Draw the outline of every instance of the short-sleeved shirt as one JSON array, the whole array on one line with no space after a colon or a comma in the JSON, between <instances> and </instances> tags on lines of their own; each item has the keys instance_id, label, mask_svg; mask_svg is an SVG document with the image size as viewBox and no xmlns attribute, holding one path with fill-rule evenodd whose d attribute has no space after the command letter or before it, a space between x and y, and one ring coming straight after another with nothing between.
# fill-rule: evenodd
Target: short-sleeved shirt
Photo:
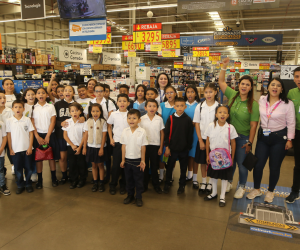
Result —
<instances>
[{"instance_id":1,"label":"short-sleeved shirt","mask_svg":"<svg viewBox=\"0 0 300 250\"><path fill-rule=\"evenodd\" d=\"M247 106L248 99L244 101L241 101L241 99L239 95L235 100L233 104L230 109L230 122L235 128L238 134L241 134L247 136L250 134L250 122L255 121L253 122L258 122L259 120L259 106L257 102L253 101L252 109L252 113L249 113ZM232 100L238 92L234 90L229 87L227 87L225 92L225 96L227 97L229 101L228 104L230 105L232 101Z\"/></svg>"},{"instance_id":2,"label":"short-sleeved shirt","mask_svg":"<svg viewBox=\"0 0 300 250\"><path fill-rule=\"evenodd\" d=\"M111 102L113 101L107 100L103 97L103 98L100 104L102 108L103 112L103 115L106 120L108 119L108 115L110 111L116 111L115 105ZM84 112L85 115L88 115L89 102L88 105L85 107ZM95 98L91 100L91 103L97 103L97 102L96 98ZM107 110L107 106L106 102L108 102L108 108Z\"/></svg>"},{"instance_id":3,"label":"short-sleeved shirt","mask_svg":"<svg viewBox=\"0 0 300 250\"><path fill-rule=\"evenodd\" d=\"M69 125L65 128L66 127L62 127L62 130L67 132L68 137L70 140L74 145L79 146L82 140L84 129L84 127L85 123L81 123L78 121L75 123L73 120L73 118L69 118L71 119L67 119L66 121L68 124ZM69 145L68 142L67 145Z\"/></svg>"},{"instance_id":4,"label":"short-sleeved shirt","mask_svg":"<svg viewBox=\"0 0 300 250\"><path fill-rule=\"evenodd\" d=\"M295 110L296 122L296 130L300 130L300 91L298 87L289 90L287 97L293 102Z\"/></svg>"},{"instance_id":5,"label":"short-sleeved shirt","mask_svg":"<svg viewBox=\"0 0 300 250\"><path fill-rule=\"evenodd\" d=\"M125 158L130 159L137 159L141 158L141 147L144 146L148 145L148 142L146 132L143 128L139 127L132 133L131 128L129 127L123 130L121 137L120 143L126 145L126 149Z\"/></svg>"},{"instance_id":6,"label":"short-sleeved shirt","mask_svg":"<svg viewBox=\"0 0 300 250\"><path fill-rule=\"evenodd\" d=\"M83 99L80 98L76 99L77 104L78 102L82 107L83 109L83 111L92 99L91 98L87 98Z\"/></svg>"},{"instance_id":7,"label":"short-sleeved shirt","mask_svg":"<svg viewBox=\"0 0 300 250\"><path fill-rule=\"evenodd\" d=\"M25 109L23 113L24 116L27 117L31 118L32 112L32 106L34 105L30 105L27 103L25 103L25 108L24 106Z\"/></svg>"},{"instance_id":8,"label":"short-sleeved shirt","mask_svg":"<svg viewBox=\"0 0 300 250\"><path fill-rule=\"evenodd\" d=\"M32 118L34 118L34 121L36 129L38 133L48 133L49 128L51 123L51 120L52 116L56 116L56 112L55 108L53 104L46 103L42 106L38 103L34 105L34 108ZM52 133L54 131L53 129Z\"/></svg>"},{"instance_id":9,"label":"short-sleeved shirt","mask_svg":"<svg viewBox=\"0 0 300 250\"><path fill-rule=\"evenodd\" d=\"M14 94L12 95L5 95L6 97L6 101L5 106L9 108L12 108L12 104L14 100L15 101L16 100L16 96Z\"/></svg>"},{"instance_id":10,"label":"short-sleeved shirt","mask_svg":"<svg viewBox=\"0 0 300 250\"><path fill-rule=\"evenodd\" d=\"M6 121L6 131L7 133L11 132L11 138L12 148L15 153L26 151L27 151L29 147L30 139L29 132L34 131L34 128L30 118L24 116L19 120L17 119L13 116Z\"/></svg>"},{"instance_id":11,"label":"short-sleeved shirt","mask_svg":"<svg viewBox=\"0 0 300 250\"><path fill-rule=\"evenodd\" d=\"M224 148L230 151L231 153L231 146L229 149L228 146L229 124L226 122L224 126L219 126L218 122L217 121L215 126L214 122L213 122L209 124L209 125L205 132L205 136L210 138L209 139L210 145L210 149L213 150L217 148ZM238 135L233 125L230 124L230 140L234 139L238 137Z\"/></svg>"},{"instance_id":12,"label":"short-sleeved shirt","mask_svg":"<svg viewBox=\"0 0 300 250\"><path fill-rule=\"evenodd\" d=\"M99 148L101 148L101 142L100 144L96 144L95 140L94 141L93 139L93 143L87 143L88 147ZM96 131L97 133L96 129L97 129L96 123L94 120L93 132L93 136L94 140L96 137ZM106 122L103 124L102 133L104 132L107 132L107 124ZM84 131L88 131L88 125L86 121L84 124ZM106 142L104 146L105 148L106 146Z\"/></svg>"},{"instance_id":13,"label":"short-sleeved shirt","mask_svg":"<svg viewBox=\"0 0 300 250\"><path fill-rule=\"evenodd\" d=\"M112 112L110 116L107 121L108 124L113 125L113 138L115 142L120 142L120 140L122 133L125 128L129 127L127 120L127 115L128 111L124 112L120 112L119 110Z\"/></svg>"},{"instance_id":14,"label":"short-sleeved shirt","mask_svg":"<svg viewBox=\"0 0 300 250\"><path fill-rule=\"evenodd\" d=\"M145 129L147 136L149 145L153 145L160 146L161 141L161 137L160 133L165 127L163 121L163 120L160 116L156 115L153 117L152 122L150 119L148 115L149 114L147 114L142 117L141 118L140 127L144 129Z\"/></svg>"},{"instance_id":15,"label":"short-sleeved shirt","mask_svg":"<svg viewBox=\"0 0 300 250\"><path fill-rule=\"evenodd\" d=\"M12 117L13 116L13 112L11 108L6 107L2 112L0 115L0 121L1 121L5 124L6 124L6 120Z\"/></svg>"},{"instance_id":16,"label":"short-sleeved shirt","mask_svg":"<svg viewBox=\"0 0 300 250\"><path fill-rule=\"evenodd\" d=\"M5 122L0 121L0 146L2 145L3 137L7 136L6 131L6 127L4 123ZM0 156L0 157L4 157L5 155L5 150L3 150L1 155Z\"/></svg>"}]
</instances>

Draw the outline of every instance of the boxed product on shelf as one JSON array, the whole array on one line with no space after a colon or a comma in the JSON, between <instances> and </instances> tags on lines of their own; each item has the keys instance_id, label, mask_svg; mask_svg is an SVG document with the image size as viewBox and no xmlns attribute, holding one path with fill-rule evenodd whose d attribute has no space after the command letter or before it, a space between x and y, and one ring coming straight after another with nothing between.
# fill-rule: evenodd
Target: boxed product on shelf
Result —
<instances>
[{"instance_id":1,"label":"boxed product on shelf","mask_svg":"<svg viewBox=\"0 0 300 250\"><path fill-rule=\"evenodd\" d=\"M42 57L42 63L40 64L47 65L48 65L48 55L41 55Z\"/></svg>"},{"instance_id":2,"label":"boxed product on shelf","mask_svg":"<svg viewBox=\"0 0 300 250\"><path fill-rule=\"evenodd\" d=\"M44 74L44 69L36 69L36 74Z\"/></svg>"},{"instance_id":3,"label":"boxed product on shelf","mask_svg":"<svg viewBox=\"0 0 300 250\"><path fill-rule=\"evenodd\" d=\"M103 66L105 65L98 64L94 64L92 67L92 70L103 70Z\"/></svg>"},{"instance_id":4,"label":"boxed product on shelf","mask_svg":"<svg viewBox=\"0 0 300 250\"><path fill-rule=\"evenodd\" d=\"M103 70L110 70L110 67L112 66L108 65L103 65Z\"/></svg>"},{"instance_id":5,"label":"boxed product on shelf","mask_svg":"<svg viewBox=\"0 0 300 250\"><path fill-rule=\"evenodd\" d=\"M4 76L10 77L14 75L13 74L12 70L4 70Z\"/></svg>"},{"instance_id":6,"label":"boxed product on shelf","mask_svg":"<svg viewBox=\"0 0 300 250\"><path fill-rule=\"evenodd\" d=\"M24 60L19 58L17 60L16 58L16 63L18 63L23 64L24 62Z\"/></svg>"},{"instance_id":7,"label":"boxed product on shelf","mask_svg":"<svg viewBox=\"0 0 300 250\"><path fill-rule=\"evenodd\" d=\"M34 74L34 72L35 74L34 69L28 69L27 68L26 73L30 74Z\"/></svg>"},{"instance_id":8,"label":"boxed product on shelf","mask_svg":"<svg viewBox=\"0 0 300 250\"><path fill-rule=\"evenodd\" d=\"M72 70L80 70L80 65L74 64L71 65Z\"/></svg>"},{"instance_id":9,"label":"boxed product on shelf","mask_svg":"<svg viewBox=\"0 0 300 250\"><path fill-rule=\"evenodd\" d=\"M37 65L42 64L43 64L42 61L43 63L42 59L42 55L37 55L36 58L36 64L39 64Z\"/></svg>"}]
</instances>

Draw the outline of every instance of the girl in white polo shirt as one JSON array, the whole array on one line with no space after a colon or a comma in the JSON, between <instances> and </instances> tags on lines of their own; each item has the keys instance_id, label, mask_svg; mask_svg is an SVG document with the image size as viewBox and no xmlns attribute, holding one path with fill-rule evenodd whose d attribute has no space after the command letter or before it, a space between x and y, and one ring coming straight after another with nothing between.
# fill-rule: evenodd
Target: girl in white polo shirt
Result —
<instances>
[{"instance_id":1,"label":"girl in white polo shirt","mask_svg":"<svg viewBox=\"0 0 300 250\"><path fill-rule=\"evenodd\" d=\"M48 145L52 147L53 155L54 159L49 161L50 171L51 169L52 186L54 187L58 186L58 181L56 177L56 167L55 160L60 160L60 155L58 142L56 137L54 133L54 129L56 121L56 113L55 109L53 105L46 102L47 94L46 90L41 87L37 89L36 97L39 102L33 106L32 118L32 122L35 128L34 133L35 137L34 142L34 147L35 149L42 145ZM42 175L43 163L43 161L36 162L37 171L38 175L38 181L35 188L39 189L43 188L43 180Z\"/></svg>"},{"instance_id":2,"label":"girl in white polo shirt","mask_svg":"<svg viewBox=\"0 0 300 250\"><path fill-rule=\"evenodd\" d=\"M6 97L6 107L12 108L12 104L14 100L20 99L21 94L16 94L13 80L12 80L9 78L5 78L2 82L2 87L5 93Z\"/></svg>"}]
</instances>

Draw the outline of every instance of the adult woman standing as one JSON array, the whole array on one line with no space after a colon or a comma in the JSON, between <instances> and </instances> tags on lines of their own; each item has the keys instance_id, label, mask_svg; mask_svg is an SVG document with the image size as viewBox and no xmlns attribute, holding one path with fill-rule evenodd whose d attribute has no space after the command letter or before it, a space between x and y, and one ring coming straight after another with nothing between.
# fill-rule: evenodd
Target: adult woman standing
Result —
<instances>
[{"instance_id":1,"label":"adult woman standing","mask_svg":"<svg viewBox=\"0 0 300 250\"><path fill-rule=\"evenodd\" d=\"M254 188L247 196L248 199L252 199L263 194L260 189L260 186L264 168L269 157L269 164L270 172L268 192L265 197L264 201L269 203L273 202L274 196L273 192L280 176L280 168L283 160L286 154L286 151L292 147L292 140L295 136L295 114L293 102L288 100L285 91L283 82L278 78L274 78L268 85L268 92L266 96L261 96L259 102L259 108L261 120L261 127L259 131L255 154L257 156L258 160L253 172Z\"/></svg>"},{"instance_id":2,"label":"adult woman standing","mask_svg":"<svg viewBox=\"0 0 300 250\"><path fill-rule=\"evenodd\" d=\"M90 79L87 83L87 92L88 98L91 98L92 99L96 97L94 93L94 88L96 84L97 86L97 81L94 79Z\"/></svg>"},{"instance_id":3,"label":"adult woman standing","mask_svg":"<svg viewBox=\"0 0 300 250\"><path fill-rule=\"evenodd\" d=\"M169 77L166 73L161 73L159 74L158 74L156 82L156 87L158 91L159 96L158 97L156 100L160 103L164 102L165 94L165 88L172 85L171 84Z\"/></svg>"},{"instance_id":4,"label":"adult woman standing","mask_svg":"<svg viewBox=\"0 0 300 250\"><path fill-rule=\"evenodd\" d=\"M230 59L226 57L223 61L223 65L220 73L219 80L219 85L221 90L229 100L228 104L230 108L230 122L235 128L239 136L236 140L236 154L233 164L233 176L236 168L236 164L238 164L239 172L239 185L237 190L235 193L234 198L238 199L242 198L245 192L245 185L247 181L248 173L247 168L243 166L243 162L245 158L247 153L251 150L252 144L254 139L259 118L259 108L258 103L254 101L253 92L253 79L249 76L244 76L240 78L238 86L238 91L236 91L227 86L225 79L225 72ZM228 182L227 190L225 191L229 192L232 186L232 180Z\"/></svg>"}]
</instances>

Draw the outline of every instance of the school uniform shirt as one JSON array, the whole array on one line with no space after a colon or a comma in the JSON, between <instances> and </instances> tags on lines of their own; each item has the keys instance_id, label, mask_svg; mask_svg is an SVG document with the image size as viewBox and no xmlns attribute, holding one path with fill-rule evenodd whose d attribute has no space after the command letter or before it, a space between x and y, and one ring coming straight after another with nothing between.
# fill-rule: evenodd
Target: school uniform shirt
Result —
<instances>
[{"instance_id":1,"label":"school uniform shirt","mask_svg":"<svg viewBox=\"0 0 300 250\"><path fill-rule=\"evenodd\" d=\"M5 124L6 124L6 120L12 117L13 116L13 112L11 108L6 107L2 112L2 114L0 114L0 121L1 121Z\"/></svg>"},{"instance_id":2,"label":"school uniform shirt","mask_svg":"<svg viewBox=\"0 0 300 250\"><path fill-rule=\"evenodd\" d=\"M143 116L148 112L145 110L145 105L146 101L145 101L141 103L140 103L137 101L136 100L133 104L133 109L136 109L140 111L142 117Z\"/></svg>"},{"instance_id":3,"label":"school uniform shirt","mask_svg":"<svg viewBox=\"0 0 300 250\"><path fill-rule=\"evenodd\" d=\"M141 116L141 121L139 125L141 128L145 129L147 136L149 145L153 145L160 146L161 138L160 133L165 127L163 121L163 120L160 116L156 115L153 117L152 122L150 119L148 115L149 114L147 114L142 117Z\"/></svg>"},{"instance_id":4,"label":"school uniform shirt","mask_svg":"<svg viewBox=\"0 0 300 250\"><path fill-rule=\"evenodd\" d=\"M103 116L107 121L108 117L108 113L112 111L116 111L116 109L113 103L109 100L106 100L103 96L103 98L100 104L102 107L103 112ZM87 115L88 115L89 103L84 110L84 114ZM91 100L91 103L97 103L96 98L95 98ZM107 107L108 104L108 109ZM107 101L107 105L106 103Z\"/></svg>"},{"instance_id":5,"label":"school uniform shirt","mask_svg":"<svg viewBox=\"0 0 300 250\"><path fill-rule=\"evenodd\" d=\"M230 127L230 140L234 139L238 137L236 130L233 125L230 124L230 125L226 122L223 126L219 126L218 121L217 121L215 126L214 122L210 123L208 127L205 132L205 136L210 138L209 139L210 145L210 149L213 150L217 148L224 148L230 151L231 153L231 146L229 149L228 146L229 125Z\"/></svg>"},{"instance_id":6,"label":"school uniform shirt","mask_svg":"<svg viewBox=\"0 0 300 250\"><path fill-rule=\"evenodd\" d=\"M1 146L3 141L3 137L7 136L6 130L6 126L4 122L0 121L0 146ZM1 154L0 157L4 157L5 155L5 149L4 149Z\"/></svg>"},{"instance_id":7,"label":"school uniform shirt","mask_svg":"<svg viewBox=\"0 0 300 250\"><path fill-rule=\"evenodd\" d=\"M29 132L34 131L34 128L30 118L24 116L19 120L17 119L13 116L6 121L6 131L7 133L11 132L11 136L12 150L16 153L26 151L27 151L29 147L30 139Z\"/></svg>"},{"instance_id":8,"label":"school uniform shirt","mask_svg":"<svg viewBox=\"0 0 300 250\"><path fill-rule=\"evenodd\" d=\"M34 109L33 112L32 117L34 120L35 126L38 133L44 133L42 134L48 133L49 127L51 123L51 120L52 116L56 116L56 112L55 108L52 104L48 103L46 103L42 106L38 103L34 105ZM53 129L52 134L54 131Z\"/></svg>"},{"instance_id":9,"label":"school uniform shirt","mask_svg":"<svg viewBox=\"0 0 300 250\"><path fill-rule=\"evenodd\" d=\"M76 99L77 104L78 102L82 107L83 109L83 111L92 99L91 98L87 98L83 99L80 98Z\"/></svg>"},{"instance_id":10,"label":"school uniform shirt","mask_svg":"<svg viewBox=\"0 0 300 250\"><path fill-rule=\"evenodd\" d=\"M101 148L101 142L100 144L96 144L94 140L92 144L88 143L87 144L88 147L99 148ZM96 138L95 133L96 135L96 123L94 119L93 134L93 138ZM107 132L107 125L106 121L103 125L102 133L105 132ZM83 127L84 132L88 131L88 126L86 121L84 124L84 129ZM106 142L104 146L105 148L106 146Z\"/></svg>"},{"instance_id":11,"label":"school uniform shirt","mask_svg":"<svg viewBox=\"0 0 300 250\"><path fill-rule=\"evenodd\" d=\"M137 159L141 158L141 147L144 146L148 145L147 135L146 132L143 128L139 127L132 133L131 128L129 127L124 129L121 136L120 143L126 145L126 147L125 158L130 159Z\"/></svg>"},{"instance_id":12,"label":"school uniform shirt","mask_svg":"<svg viewBox=\"0 0 300 250\"><path fill-rule=\"evenodd\" d=\"M129 127L127 120L127 115L128 111L124 112L120 112L119 110L112 112L110 116L107 121L108 124L113 125L113 138L115 142L120 142L120 140L122 133L125 128Z\"/></svg>"},{"instance_id":13,"label":"school uniform shirt","mask_svg":"<svg viewBox=\"0 0 300 250\"><path fill-rule=\"evenodd\" d=\"M165 125L167 121L170 116L171 115L177 111L175 110L173 105L173 108L169 103L168 101L161 103L160 106L162 111L161 116L162 114L162 118L164 122Z\"/></svg>"},{"instance_id":14,"label":"school uniform shirt","mask_svg":"<svg viewBox=\"0 0 300 250\"><path fill-rule=\"evenodd\" d=\"M6 97L6 101L5 106L9 108L12 108L12 104L14 100L15 101L16 100L16 96L14 94L12 95L5 95Z\"/></svg>"},{"instance_id":15,"label":"school uniform shirt","mask_svg":"<svg viewBox=\"0 0 300 250\"><path fill-rule=\"evenodd\" d=\"M24 107L25 109L23 113L24 116L27 117L31 118L32 112L32 106L34 105L30 105L27 103L26 102Z\"/></svg>"},{"instance_id":16,"label":"school uniform shirt","mask_svg":"<svg viewBox=\"0 0 300 250\"><path fill-rule=\"evenodd\" d=\"M215 110L218 106L219 104L216 100L215 102L212 106L208 106L205 100L202 104L200 102L197 106L195 110L193 121L194 123L198 123L194 126L200 126L201 135L202 139L206 140L205 132L208 127L209 124L214 121L215 117ZM201 114L200 111L200 106L201 108Z\"/></svg>"},{"instance_id":17,"label":"school uniform shirt","mask_svg":"<svg viewBox=\"0 0 300 250\"><path fill-rule=\"evenodd\" d=\"M75 123L73 119L74 118L71 118L66 120L68 123L68 125L65 129L63 126L62 130L67 132L68 137L70 140L74 145L79 146L82 140L84 129L85 123L81 123L78 121ZM67 143L68 147L69 146L71 145Z\"/></svg>"}]
</instances>

